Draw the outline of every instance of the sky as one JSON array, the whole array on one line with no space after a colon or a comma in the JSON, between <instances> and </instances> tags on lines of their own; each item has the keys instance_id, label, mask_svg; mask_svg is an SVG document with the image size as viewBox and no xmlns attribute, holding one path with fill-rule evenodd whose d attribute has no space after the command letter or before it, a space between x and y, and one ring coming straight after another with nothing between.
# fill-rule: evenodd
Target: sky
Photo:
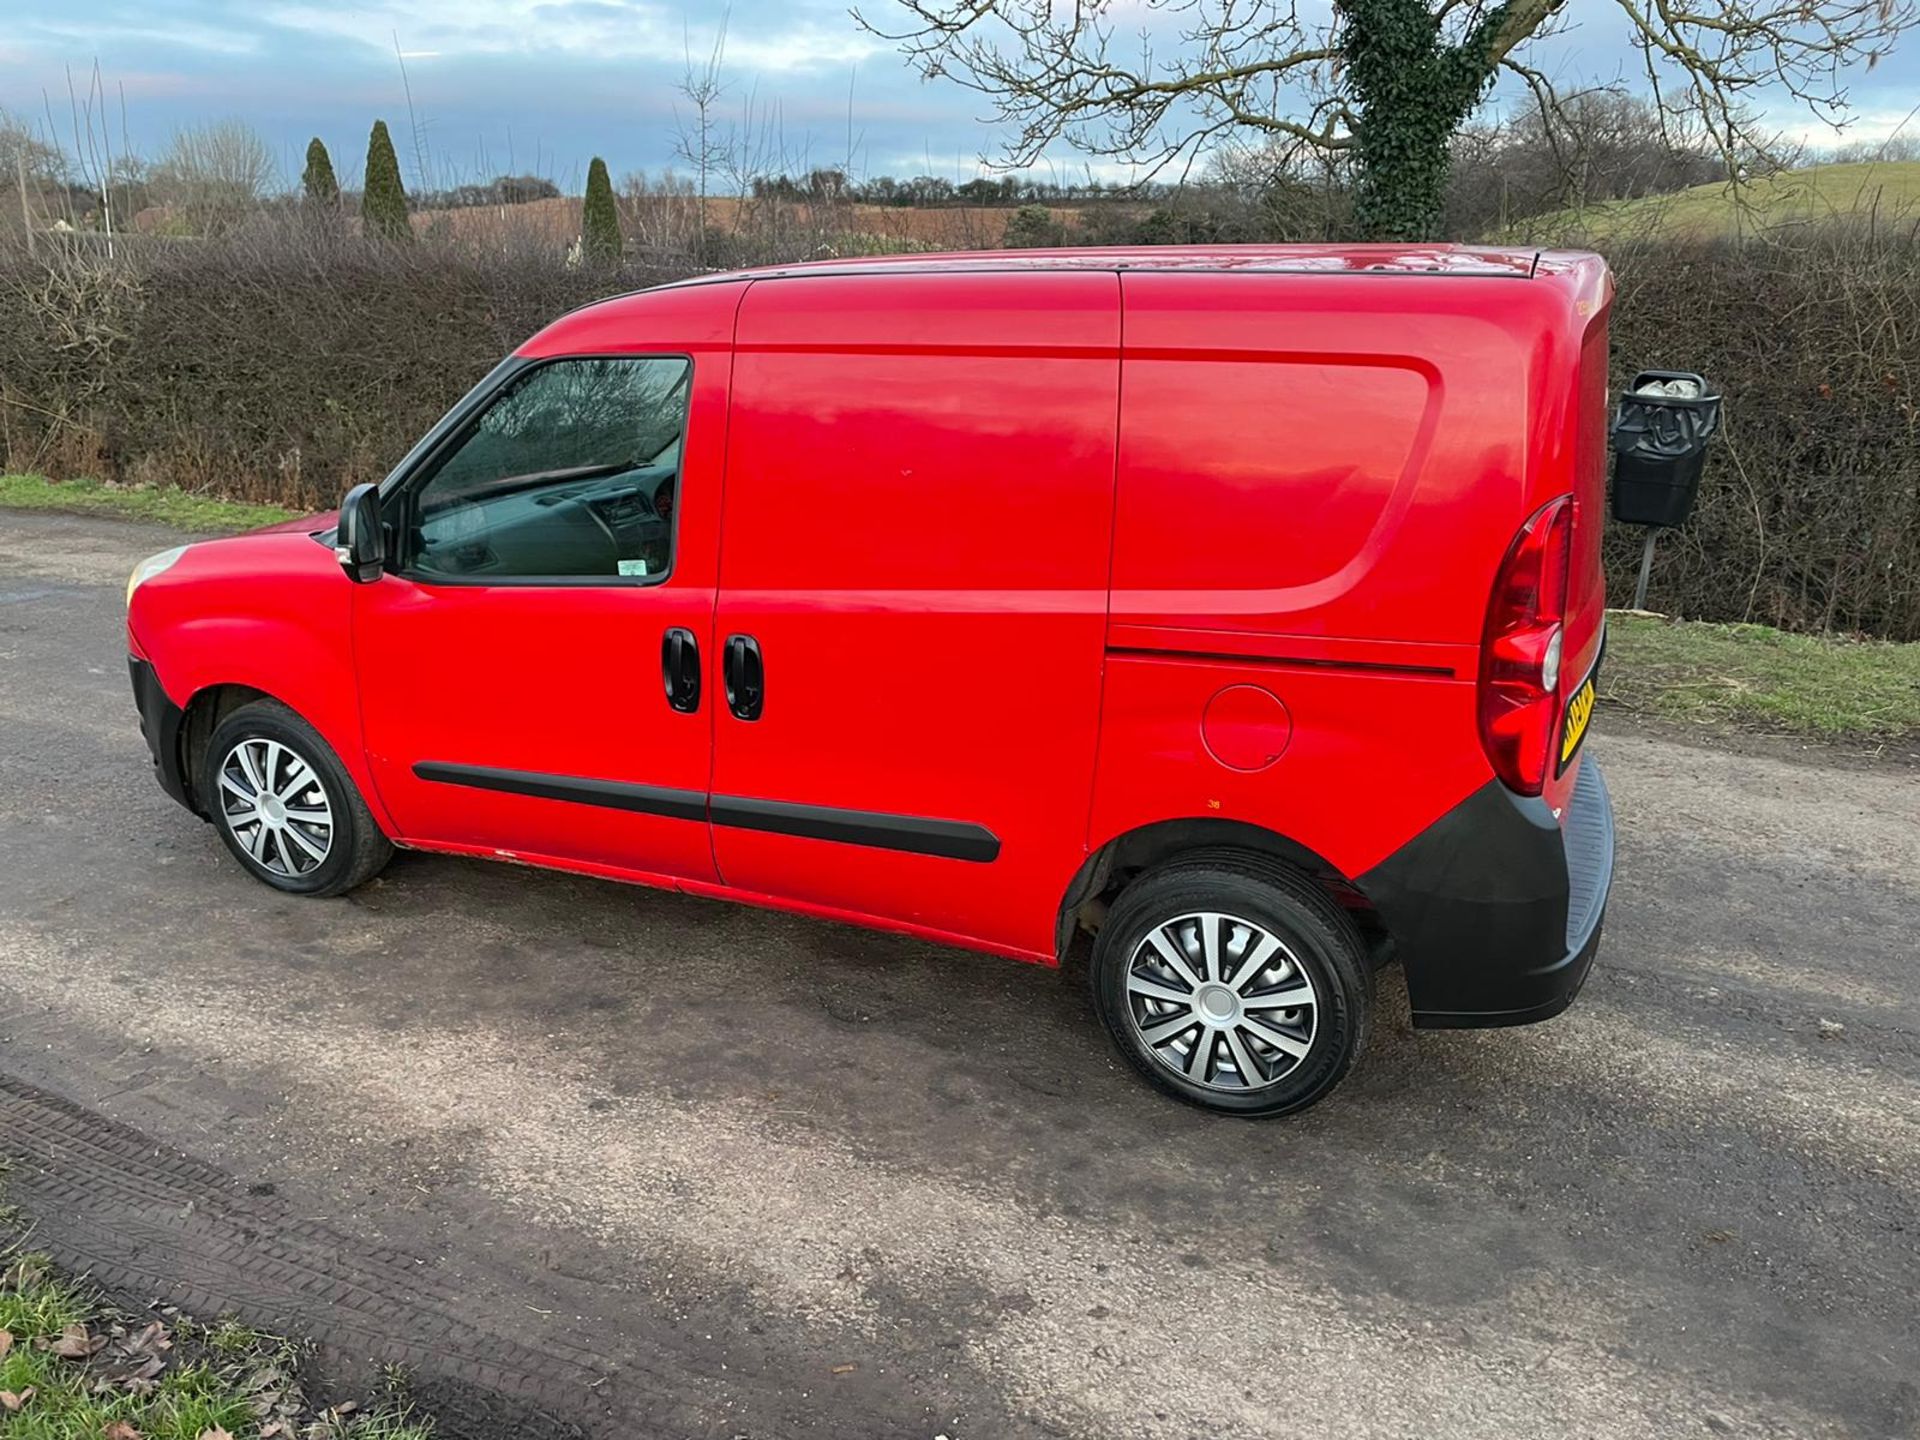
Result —
<instances>
[{"instance_id":1,"label":"sky","mask_svg":"<svg viewBox=\"0 0 1920 1440\"><path fill-rule=\"evenodd\" d=\"M71 146L69 82L84 95L97 65L109 101L116 149L123 129L135 150L153 155L179 126L228 116L246 120L268 140L289 183L298 175L309 136L326 140L344 184L357 183L372 118L389 121L409 188L446 185L508 173L539 173L577 192L591 155L603 155L615 175L676 167L676 138L691 109L676 90L690 54L703 62L725 23L722 116L736 125L751 106L787 170L850 165L854 174L974 176L1000 143L983 98L949 81L922 81L890 45L863 30L835 0L456 0L0 0L0 106L57 129ZM1563 81L1584 82L1634 73L1621 12L1611 0L1570 0L1568 32L1537 43L1527 57ZM1901 126L1920 101L1920 30L1871 72L1849 77L1857 123L1846 138L1879 138ZM1836 138L1775 96L1762 99L1772 122L1820 146ZM1087 161L1063 146L1041 169L1063 179L1085 176ZM893 0L861 0L875 20L898 19ZM1117 13L1147 12L1149 0L1110 0Z\"/></svg>"}]
</instances>

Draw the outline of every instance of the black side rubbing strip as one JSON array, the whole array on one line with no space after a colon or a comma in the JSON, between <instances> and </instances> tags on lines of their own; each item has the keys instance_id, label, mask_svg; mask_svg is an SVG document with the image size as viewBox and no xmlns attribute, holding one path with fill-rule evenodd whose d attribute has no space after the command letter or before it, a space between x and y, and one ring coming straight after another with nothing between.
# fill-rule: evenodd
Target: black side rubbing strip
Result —
<instances>
[{"instance_id":1,"label":"black side rubbing strip","mask_svg":"<svg viewBox=\"0 0 1920 1440\"><path fill-rule=\"evenodd\" d=\"M711 816L714 824L985 863L997 860L1001 842L991 831L972 823L851 810L787 802L714 795L711 800Z\"/></svg>"},{"instance_id":2,"label":"black side rubbing strip","mask_svg":"<svg viewBox=\"0 0 1920 1440\"><path fill-rule=\"evenodd\" d=\"M416 776L424 780L500 792L586 804L688 820L706 820L708 802L703 792L593 779L436 762L421 762L412 767Z\"/></svg>"},{"instance_id":3,"label":"black side rubbing strip","mask_svg":"<svg viewBox=\"0 0 1920 1440\"><path fill-rule=\"evenodd\" d=\"M990 864L999 857L1000 841L989 829L970 823L720 795L709 797L697 791L438 762L421 762L412 767L418 779L689 820L711 820L713 824Z\"/></svg>"},{"instance_id":4,"label":"black side rubbing strip","mask_svg":"<svg viewBox=\"0 0 1920 1440\"><path fill-rule=\"evenodd\" d=\"M1454 679L1455 671L1447 666L1430 666L1393 662L1297 657L1156 647L1116 646L1108 645L1105 653L1114 656L1235 663L1243 665L1404 674Z\"/></svg>"}]
</instances>

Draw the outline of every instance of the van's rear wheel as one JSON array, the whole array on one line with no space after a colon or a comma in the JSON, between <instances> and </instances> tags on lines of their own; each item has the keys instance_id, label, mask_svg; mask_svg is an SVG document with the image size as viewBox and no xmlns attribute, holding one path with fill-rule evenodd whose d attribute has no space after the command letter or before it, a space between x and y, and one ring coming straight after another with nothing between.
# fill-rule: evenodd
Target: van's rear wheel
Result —
<instances>
[{"instance_id":1,"label":"van's rear wheel","mask_svg":"<svg viewBox=\"0 0 1920 1440\"><path fill-rule=\"evenodd\" d=\"M1166 1093L1203 1108L1246 1116L1276 1116L1311 1106L1338 1085L1364 1046L1370 1020L1371 984L1363 943L1350 917L1305 878L1250 857L1219 857L1168 865L1138 878L1122 892L1096 938L1091 975L1097 1009L1118 1048L1143 1076Z\"/></svg>"},{"instance_id":2,"label":"van's rear wheel","mask_svg":"<svg viewBox=\"0 0 1920 1440\"><path fill-rule=\"evenodd\" d=\"M336 896L363 883L386 864L393 851L343 767L321 736L291 709L272 700L258 700L235 709L214 730L197 772L201 803L230 850L255 877L285 892L312 896Z\"/></svg>"}]
</instances>

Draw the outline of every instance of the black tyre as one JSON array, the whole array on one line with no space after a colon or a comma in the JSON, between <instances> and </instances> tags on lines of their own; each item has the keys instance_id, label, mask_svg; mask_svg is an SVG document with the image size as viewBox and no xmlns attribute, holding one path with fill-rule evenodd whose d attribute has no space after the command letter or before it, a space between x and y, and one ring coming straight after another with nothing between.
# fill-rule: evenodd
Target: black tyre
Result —
<instances>
[{"instance_id":1,"label":"black tyre","mask_svg":"<svg viewBox=\"0 0 1920 1440\"><path fill-rule=\"evenodd\" d=\"M378 828L353 782L322 737L292 710L273 700L258 700L234 710L214 730L196 773L201 802L230 850L255 877L287 893L324 897L342 894L373 877L391 858L392 845Z\"/></svg>"},{"instance_id":2,"label":"black tyre","mask_svg":"<svg viewBox=\"0 0 1920 1440\"><path fill-rule=\"evenodd\" d=\"M1254 856L1213 854L1171 863L1138 877L1121 893L1096 938L1090 975L1095 1004L1113 1040L1131 1064L1156 1087L1187 1103L1227 1114L1264 1118L1297 1111L1328 1095L1346 1074L1366 1043L1371 1017L1371 973L1361 937L1351 918L1305 877Z\"/></svg>"}]
</instances>

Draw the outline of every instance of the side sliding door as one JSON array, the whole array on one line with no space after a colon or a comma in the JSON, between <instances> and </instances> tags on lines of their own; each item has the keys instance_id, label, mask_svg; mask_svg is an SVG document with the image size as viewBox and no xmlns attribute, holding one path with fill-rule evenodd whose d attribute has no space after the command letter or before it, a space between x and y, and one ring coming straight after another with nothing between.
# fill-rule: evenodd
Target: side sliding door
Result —
<instances>
[{"instance_id":1,"label":"side sliding door","mask_svg":"<svg viewBox=\"0 0 1920 1440\"><path fill-rule=\"evenodd\" d=\"M711 643L733 695L716 706L712 814L716 860L726 884L1032 956L1051 954L1055 908L1083 852L1100 706L1119 379L1119 284L1113 273L983 273L779 278L753 284L738 315L718 604Z\"/></svg>"}]
</instances>

